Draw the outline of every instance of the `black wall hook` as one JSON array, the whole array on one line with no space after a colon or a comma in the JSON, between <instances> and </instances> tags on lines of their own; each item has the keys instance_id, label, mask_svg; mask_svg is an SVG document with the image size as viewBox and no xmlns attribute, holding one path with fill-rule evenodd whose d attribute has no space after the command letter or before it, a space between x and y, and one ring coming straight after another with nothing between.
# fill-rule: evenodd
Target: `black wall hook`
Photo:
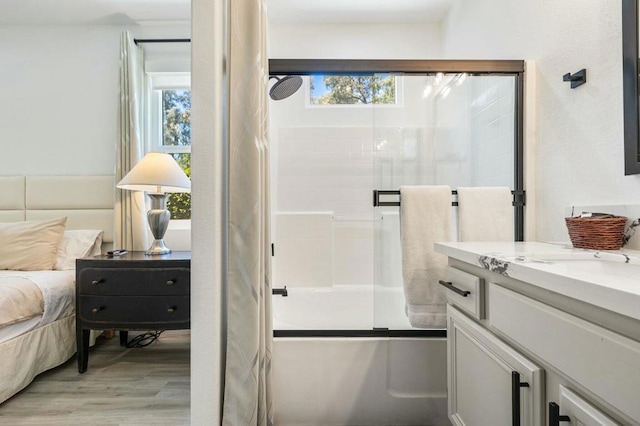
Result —
<instances>
[{"instance_id":1,"label":"black wall hook","mask_svg":"<svg viewBox=\"0 0 640 426\"><path fill-rule=\"evenodd\" d=\"M586 69L583 69L573 74L568 73L564 75L563 76L563 81L570 81L571 83L571 88L573 89L585 83L586 83Z\"/></svg>"}]
</instances>

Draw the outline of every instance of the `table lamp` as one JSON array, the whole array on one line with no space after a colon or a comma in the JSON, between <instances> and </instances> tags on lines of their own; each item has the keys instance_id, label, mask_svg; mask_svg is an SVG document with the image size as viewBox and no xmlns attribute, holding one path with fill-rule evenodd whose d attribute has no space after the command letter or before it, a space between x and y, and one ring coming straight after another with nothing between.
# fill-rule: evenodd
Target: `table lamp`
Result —
<instances>
[{"instance_id":1,"label":"table lamp","mask_svg":"<svg viewBox=\"0 0 640 426\"><path fill-rule=\"evenodd\" d=\"M151 208L147 213L148 223L155 240L145 254L151 255L166 254L172 251L164 245L163 237L169 224L171 215L166 206L168 196L167 192L190 192L191 183L189 179L172 156L166 153L150 152L128 172L116 187L123 189L135 191L146 191L151 201Z\"/></svg>"}]
</instances>

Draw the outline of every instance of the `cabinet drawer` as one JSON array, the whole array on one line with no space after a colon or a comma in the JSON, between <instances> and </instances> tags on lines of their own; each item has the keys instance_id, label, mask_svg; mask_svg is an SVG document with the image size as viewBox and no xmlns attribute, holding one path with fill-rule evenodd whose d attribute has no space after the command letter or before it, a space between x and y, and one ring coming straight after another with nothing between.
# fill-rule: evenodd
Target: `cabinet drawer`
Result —
<instances>
[{"instance_id":1,"label":"cabinet drawer","mask_svg":"<svg viewBox=\"0 0 640 426\"><path fill-rule=\"evenodd\" d=\"M87 267L80 270L79 275L79 291L81 295L141 295L189 295L190 281L190 268L128 268L124 269Z\"/></svg>"},{"instance_id":2,"label":"cabinet drawer","mask_svg":"<svg viewBox=\"0 0 640 426\"><path fill-rule=\"evenodd\" d=\"M447 301L452 304L458 307L472 316L477 319L482 319L485 317L484 300L484 280L476 276L448 266L447 269L447 279L446 283L450 283L446 290ZM459 292L455 291L453 288L459 290Z\"/></svg>"},{"instance_id":3,"label":"cabinet drawer","mask_svg":"<svg viewBox=\"0 0 640 426\"><path fill-rule=\"evenodd\" d=\"M571 425L594 426L620 426L586 400L566 387L560 385L559 400L559 404L553 408L553 402L549 404L549 426L555 426L563 421L557 422L553 414L554 409L558 416L568 416Z\"/></svg>"},{"instance_id":4,"label":"cabinet drawer","mask_svg":"<svg viewBox=\"0 0 640 426\"><path fill-rule=\"evenodd\" d=\"M630 419L629 424L636 424L640 416L639 392L640 386L640 343L527 297L493 283L489 284L489 315L490 327L509 337L568 377L606 402Z\"/></svg>"},{"instance_id":5,"label":"cabinet drawer","mask_svg":"<svg viewBox=\"0 0 640 426\"><path fill-rule=\"evenodd\" d=\"M106 296L82 296L80 300L79 315L81 320L87 325L121 326L127 328L133 328L137 325L152 329L155 325L159 328L169 328L173 324L189 322L190 316L190 296L184 296L120 296L116 297Z\"/></svg>"}]
</instances>

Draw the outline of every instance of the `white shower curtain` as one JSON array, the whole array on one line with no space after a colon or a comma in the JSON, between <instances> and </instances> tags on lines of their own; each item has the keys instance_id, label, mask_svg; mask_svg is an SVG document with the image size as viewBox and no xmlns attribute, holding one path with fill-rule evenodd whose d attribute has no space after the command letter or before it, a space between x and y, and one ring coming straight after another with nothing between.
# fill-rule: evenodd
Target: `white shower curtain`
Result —
<instances>
[{"instance_id":1,"label":"white shower curtain","mask_svg":"<svg viewBox=\"0 0 640 426\"><path fill-rule=\"evenodd\" d=\"M229 110L229 210L226 354L224 387L223 424L231 426L273 425L271 383L272 335L269 236L267 116L268 62L266 54L266 0L247 0L243 1L229 1L229 74L230 105Z\"/></svg>"},{"instance_id":2,"label":"white shower curtain","mask_svg":"<svg viewBox=\"0 0 640 426\"><path fill-rule=\"evenodd\" d=\"M115 181L119 182L143 156L144 148L143 144L145 79L143 63L143 53L141 48L136 46L130 32L123 32L120 41L120 78L118 128L118 138L116 150L116 160ZM145 196L144 192L131 191L115 189L115 224L114 247L130 250L144 250L148 248Z\"/></svg>"}]
</instances>

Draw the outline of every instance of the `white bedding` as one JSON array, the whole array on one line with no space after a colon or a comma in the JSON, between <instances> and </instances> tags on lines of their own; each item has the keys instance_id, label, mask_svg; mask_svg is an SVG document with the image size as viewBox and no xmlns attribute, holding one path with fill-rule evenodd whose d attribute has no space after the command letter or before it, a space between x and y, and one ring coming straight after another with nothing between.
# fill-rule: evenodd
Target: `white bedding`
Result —
<instances>
[{"instance_id":1,"label":"white bedding","mask_svg":"<svg viewBox=\"0 0 640 426\"><path fill-rule=\"evenodd\" d=\"M0 343L4 342L17 336L39 327L49 324L57 320L73 314L75 307L75 271L71 270L58 271L57 269L52 271L0 271L0 277L7 276L18 276L29 279L38 286L43 296L44 304L44 310L41 316L23 321L0 329Z\"/></svg>"}]
</instances>

